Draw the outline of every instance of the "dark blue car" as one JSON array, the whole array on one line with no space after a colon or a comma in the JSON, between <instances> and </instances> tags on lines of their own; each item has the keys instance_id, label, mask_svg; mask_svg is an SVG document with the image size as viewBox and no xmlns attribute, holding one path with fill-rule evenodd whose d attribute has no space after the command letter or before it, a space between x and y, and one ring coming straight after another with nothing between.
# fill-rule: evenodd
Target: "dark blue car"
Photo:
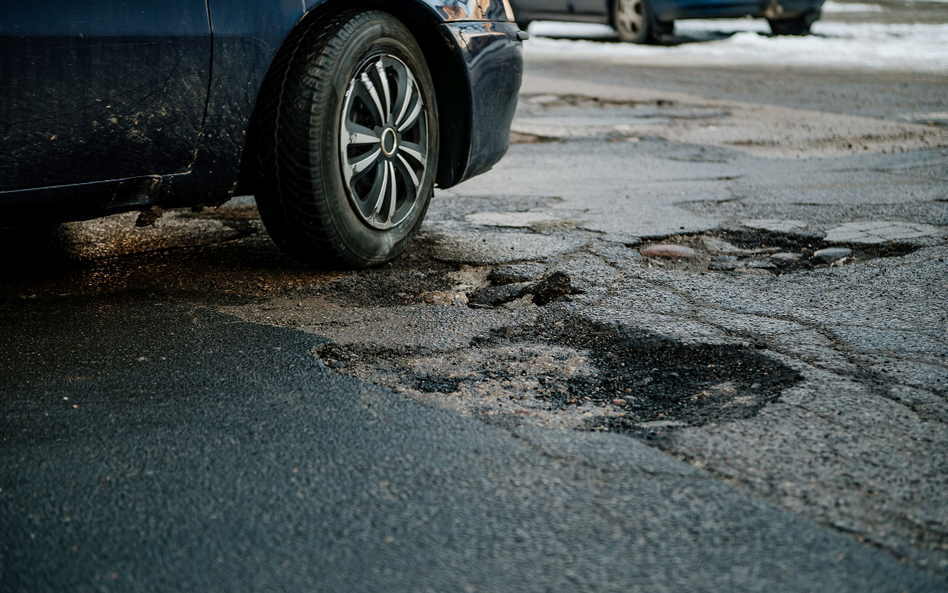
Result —
<instances>
[{"instance_id":1,"label":"dark blue car","mask_svg":"<svg viewBox=\"0 0 948 593\"><path fill-rule=\"evenodd\" d=\"M263 221L274 241L293 258L323 266L363 266L388 261L403 251L421 224L435 185L446 188L489 169L505 152L522 73L522 38L506 0L48 0L44 2L5 0L0 7L0 223L10 226L85 219L122 211L220 204L236 194L255 194Z\"/></svg>"},{"instance_id":2,"label":"dark blue car","mask_svg":"<svg viewBox=\"0 0 948 593\"><path fill-rule=\"evenodd\" d=\"M524 29L534 20L580 21L606 24L613 27L621 40L636 43L656 42L661 36L672 32L674 20L683 19L736 18L748 16L768 19L773 34L782 35L803 35L808 33L812 24L819 18L824 0L511 0L517 23Z\"/></svg>"}]
</instances>

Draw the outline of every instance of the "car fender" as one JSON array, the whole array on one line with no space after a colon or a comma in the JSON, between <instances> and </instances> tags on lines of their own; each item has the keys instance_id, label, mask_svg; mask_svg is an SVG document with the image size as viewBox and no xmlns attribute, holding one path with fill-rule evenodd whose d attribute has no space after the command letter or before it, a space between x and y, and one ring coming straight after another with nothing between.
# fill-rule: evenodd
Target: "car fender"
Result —
<instances>
[{"instance_id":1,"label":"car fender","mask_svg":"<svg viewBox=\"0 0 948 593\"><path fill-rule=\"evenodd\" d=\"M229 199L240 184L240 193L252 193L252 178L248 173L252 149L246 150L251 118L266 75L284 42L295 27L308 18L317 18L326 11L345 8L353 4L343 0L275 0L267 2L256 0L208 0L213 42L212 72L203 133L191 174L169 177L162 182L160 202L163 206L214 205ZM430 30L432 35L440 35L447 44L453 44L450 34L435 32L442 24L463 22L508 21L512 14L507 0L370 0L357 6L388 11L403 19L413 32L421 29ZM455 183L465 172L441 175L448 185ZM241 161L246 163L242 174Z\"/></svg>"}]
</instances>

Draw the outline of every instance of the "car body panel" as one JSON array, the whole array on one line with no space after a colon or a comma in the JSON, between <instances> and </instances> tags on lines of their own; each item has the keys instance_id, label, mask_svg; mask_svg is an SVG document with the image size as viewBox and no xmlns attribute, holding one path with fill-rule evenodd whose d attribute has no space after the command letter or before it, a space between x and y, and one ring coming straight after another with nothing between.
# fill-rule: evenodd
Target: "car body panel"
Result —
<instances>
[{"instance_id":1,"label":"car body panel","mask_svg":"<svg viewBox=\"0 0 948 593\"><path fill-rule=\"evenodd\" d=\"M197 143L192 141L189 166L103 181L0 192L0 210L11 216L28 216L71 220L95 217L108 212L137 209L153 204L169 207L219 204L233 196L240 178L241 163L249 157L245 150L256 101L269 68L289 33L305 18L320 18L321 10L340 9L354 3L342 0L206 0L211 32L210 84L204 83L204 92L186 99L183 109L199 109L204 121ZM448 140L459 140L460 147L450 154L438 184L445 188L491 167L506 151L511 120L522 73L522 61L516 27L505 22L510 14L504 0L380 0L377 7L399 16L414 33L423 33L434 39L431 55L450 55L451 67L465 74L465 82L452 88L468 128L458 127ZM193 0L141 0L124 4L153 6ZM0 55L1 68L15 68L11 57ZM48 166L60 167L54 153L46 152ZM8 83L3 83L0 93L12 93ZM438 67L431 67L435 77L441 73ZM503 68L491 63L496 59L503 63ZM82 81L74 79L73 84L81 87Z\"/></svg>"},{"instance_id":2,"label":"car body panel","mask_svg":"<svg viewBox=\"0 0 948 593\"><path fill-rule=\"evenodd\" d=\"M763 16L770 2L759 0L650 0L652 8L657 18L664 21L693 18L737 18L745 16L759 17Z\"/></svg>"},{"instance_id":3,"label":"car body panel","mask_svg":"<svg viewBox=\"0 0 948 593\"><path fill-rule=\"evenodd\" d=\"M607 16L609 11L610 5L608 0L570 0L570 11L579 15L594 15Z\"/></svg>"},{"instance_id":4,"label":"car body panel","mask_svg":"<svg viewBox=\"0 0 948 593\"><path fill-rule=\"evenodd\" d=\"M50 0L42 4L0 3L0 139L3 149L0 159L0 191L6 190L185 172L192 166L203 120L211 65L211 35L205 0L163 0L161 10L153 3L132 4L115 0ZM109 19L88 18L90 13L101 9L114 17Z\"/></svg>"},{"instance_id":5,"label":"car body panel","mask_svg":"<svg viewBox=\"0 0 948 593\"><path fill-rule=\"evenodd\" d=\"M465 68L467 72L469 102L473 107L470 111L469 129L471 130L470 149L461 177L466 179L486 171L506 153L509 145L509 131L516 107L522 72L522 46L517 37L519 29L514 23L472 22L448 23L443 26L463 51Z\"/></svg>"},{"instance_id":6,"label":"car body panel","mask_svg":"<svg viewBox=\"0 0 948 593\"><path fill-rule=\"evenodd\" d=\"M515 16L519 19L522 14L531 14L543 12L560 13L564 13L571 12L569 0L515 0L514 8Z\"/></svg>"}]
</instances>

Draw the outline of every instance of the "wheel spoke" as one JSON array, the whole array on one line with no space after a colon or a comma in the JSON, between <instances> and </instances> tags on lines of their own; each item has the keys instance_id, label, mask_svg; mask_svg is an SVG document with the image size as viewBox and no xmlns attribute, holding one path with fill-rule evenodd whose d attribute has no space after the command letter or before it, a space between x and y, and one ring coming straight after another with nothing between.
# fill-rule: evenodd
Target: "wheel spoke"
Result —
<instances>
[{"instance_id":1,"label":"wheel spoke","mask_svg":"<svg viewBox=\"0 0 948 593\"><path fill-rule=\"evenodd\" d=\"M398 132L403 132L411 126L416 120L421 112L423 106L420 94L419 95L412 110L402 124L397 125Z\"/></svg>"},{"instance_id":2,"label":"wheel spoke","mask_svg":"<svg viewBox=\"0 0 948 593\"><path fill-rule=\"evenodd\" d=\"M413 93L413 80L406 72L404 83L401 88L402 95L401 105L399 109L399 112L394 121L396 122L401 121L407 110Z\"/></svg>"},{"instance_id":3,"label":"wheel spoke","mask_svg":"<svg viewBox=\"0 0 948 593\"><path fill-rule=\"evenodd\" d=\"M389 181L389 171L387 162L380 162L377 175L381 177L381 183L377 183L373 188L371 209L372 209L371 219L376 220L381 210L384 199L387 192L387 188Z\"/></svg>"},{"instance_id":4,"label":"wheel spoke","mask_svg":"<svg viewBox=\"0 0 948 593\"><path fill-rule=\"evenodd\" d=\"M375 87L368 75L367 72L362 72L360 79L363 85L370 95L380 117L380 123L384 125L386 115L382 108L379 96Z\"/></svg>"},{"instance_id":5,"label":"wheel spoke","mask_svg":"<svg viewBox=\"0 0 948 593\"><path fill-rule=\"evenodd\" d=\"M350 176L353 180L360 178L365 174L371 166L377 162L381 153L381 149L375 149L374 151L354 161L348 163L349 170L351 171Z\"/></svg>"},{"instance_id":6,"label":"wheel spoke","mask_svg":"<svg viewBox=\"0 0 948 593\"><path fill-rule=\"evenodd\" d=\"M413 190L417 193L419 186L419 182L418 178L413 169L408 163L402 155L398 153L397 158L401 165L399 169L403 171L403 177L405 173L410 178Z\"/></svg>"},{"instance_id":7,"label":"wheel spoke","mask_svg":"<svg viewBox=\"0 0 948 593\"><path fill-rule=\"evenodd\" d=\"M410 142L404 141L399 144L399 157L403 154L410 156L423 167L426 165L426 161L423 149L420 145Z\"/></svg>"},{"instance_id":8,"label":"wheel spoke","mask_svg":"<svg viewBox=\"0 0 948 593\"><path fill-rule=\"evenodd\" d=\"M392 110L391 97L387 73L382 59L376 62L376 67L383 91L383 95L385 102L385 108L384 115L385 123L391 121Z\"/></svg>"},{"instance_id":9,"label":"wheel spoke","mask_svg":"<svg viewBox=\"0 0 948 593\"><path fill-rule=\"evenodd\" d=\"M391 193L389 204L388 221L390 224L394 218L396 208L397 194L397 185L395 175L395 169L391 160L386 163L388 170L387 174L390 179Z\"/></svg>"},{"instance_id":10,"label":"wheel spoke","mask_svg":"<svg viewBox=\"0 0 948 593\"><path fill-rule=\"evenodd\" d=\"M352 146L379 143L380 139L374 130L351 121L347 119L345 125L348 136L346 143L348 146Z\"/></svg>"}]
</instances>

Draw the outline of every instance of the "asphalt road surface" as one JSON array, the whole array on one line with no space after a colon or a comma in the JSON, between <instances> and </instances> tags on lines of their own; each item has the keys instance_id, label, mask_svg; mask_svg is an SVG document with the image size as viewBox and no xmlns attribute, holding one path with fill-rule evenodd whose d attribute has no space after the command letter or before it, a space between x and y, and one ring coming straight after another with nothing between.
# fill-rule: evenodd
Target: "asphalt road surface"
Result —
<instances>
[{"instance_id":1,"label":"asphalt road surface","mask_svg":"<svg viewBox=\"0 0 948 593\"><path fill-rule=\"evenodd\" d=\"M752 64L690 65L688 54L660 67L601 42L608 60L558 56L572 41L543 40L531 49L510 153L491 173L436 195L421 236L401 259L386 267L356 272L310 271L284 258L266 237L251 199L238 199L215 211L166 213L152 228L136 229L134 214L40 231L0 231L6 256L0 271L0 591L947 591L948 582L948 313L945 306L948 283L948 76L930 69ZM730 34L715 30L701 38L729 44ZM926 4L926 18L936 23L945 10ZM684 36L667 49L704 42Z\"/></svg>"}]
</instances>

